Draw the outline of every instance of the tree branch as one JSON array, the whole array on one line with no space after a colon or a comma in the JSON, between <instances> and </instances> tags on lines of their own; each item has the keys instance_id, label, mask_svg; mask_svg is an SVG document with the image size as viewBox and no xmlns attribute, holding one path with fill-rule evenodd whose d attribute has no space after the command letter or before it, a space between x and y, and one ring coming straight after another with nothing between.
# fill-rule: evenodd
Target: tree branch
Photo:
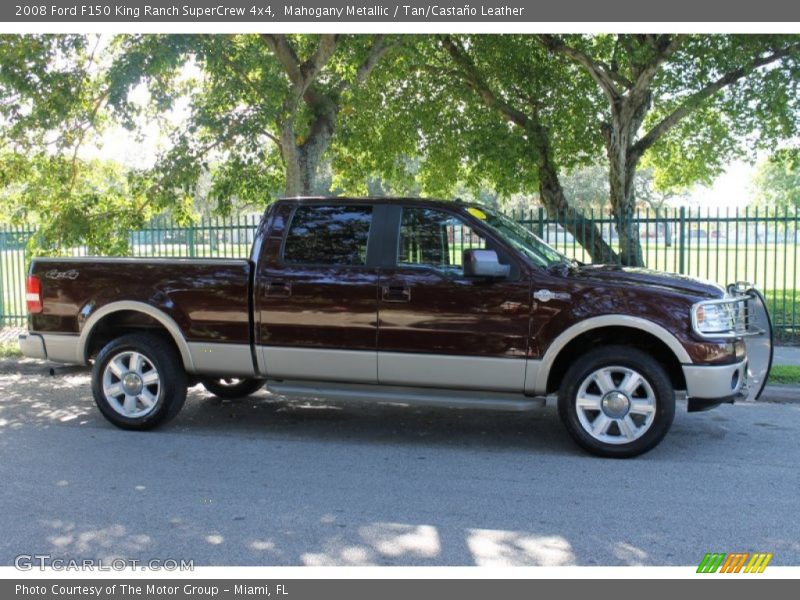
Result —
<instances>
[{"instance_id":1,"label":"tree branch","mask_svg":"<svg viewBox=\"0 0 800 600\"><path fill-rule=\"evenodd\" d=\"M385 44L386 35L382 34L374 35L374 39L367 56L361 64L357 68L355 77L353 81L341 80L336 88L337 92L342 92L349 88L352 88L354 84L361 85L366 82L374 69L383 57L389 52L403 44L400 42Z\"/></svg>"},{"instance_id":2,"label":"tree branch","mask_svg":"<svg viewBox=\"0 0 800 600\"><path fill-rule=\"evenodd\" d=\"M317 73L326 65L333 55L338 44L339 36L332 34L320 35L320 41L313 55L300 65L300 70L303 76L306 89L316 77Z\"/></svg>"},{"instance_id":3,"label":"tree branch","mask_svg":"<svg viewBox=\"0 0 800 600\"><path fill-rule=\"evenodd\" d=\"M286 35L261 34L261 38L278 59L293 85L297 86L301 86L303 77L300 67L300 62Z\"/></svg>"},{"instance_id":4,"label":"tree branch","mask_svg":"<svg viewBox=\"0 0 800 600\"><path fill-rule=\"evenodd\" d=\"M686 34L680 34L670 38L667 36L660 37L651 43L656 51L656 55L652 61L647 64L638 72L634 83L632 86L632 95L639 95L645 91L651 84L661 65L673 55L679 48L686 38Z\"/></svg>"},{"instance_id":5,"label":"tree branch","mask_svg":"<svg viewBox=\"0 0 800 600\"><path fill-rule=\"evenodd\" d=\"M379 62L388 52L402 44L398 42L386 45L385 35L381 34L375 36L372 46L365 60L358 68L356 74L356 83L363 84L369 77L371 73Z\"/></svg>"},{"instance_id":6,"label":"tree branch","mask_svg":"<svg viewBox=\"0 0 800 600\"><path fill-rule=\"evenodd\" d=\"M585 53L575 48L568 46L555 36L547 34L540 34L539 38L545 47L552 52L563 54L575 62L583 66L604 92L612 105L620 99L621 95L615 84L614 78L604 69L602 65L590 57Z\"/></svg>"},{"instance_id":7,"label":"tree branch","mask_svg":"<svg viewBox=\"0 0 800 600\"><path fill-rule=\"evenodd\" d=\"M640 156L663 136L667 132L675 126L694 109L707 99L719 91L736 83L750 74L757 69L789 56L800 53L800 43L795 43L764 57L757 58L747 64L725 74L688 97L674 110L655 125L633 146L632 150Z\"/></svg>"},{"instance_id":8,"label":"tree branch","mask_svg":"<svg viewBox=\"0 0 800 600\"><path fill-rule=\"evenodd\" d=\"M461 44L449 36L445 35L440 37L440 41L453 60L460 68L466 84L478 93L485 105L498 111L509 121L523 128L529 128L530 120L528 116L508 104L499 97L483 79L473 61L467 54Z\"/></svg>"}]
</instances>

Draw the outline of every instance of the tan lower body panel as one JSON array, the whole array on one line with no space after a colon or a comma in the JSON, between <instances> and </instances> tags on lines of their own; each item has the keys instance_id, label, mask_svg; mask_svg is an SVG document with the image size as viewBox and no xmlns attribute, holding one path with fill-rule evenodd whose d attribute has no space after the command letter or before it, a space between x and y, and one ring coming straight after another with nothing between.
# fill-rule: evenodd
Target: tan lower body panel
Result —
<instances>
[{"instance_id":1,"label":"tan lower body panel","mask_svg":"<svg viewBox=\"0 0 800 600\"><path fill-rule=\"evenodd\" d=\"M223 375L242 377L252 377L256 375L253 363L250 344L230 344L195 342L190 342L187 344L192 360L195 374Z\"/></svg>"},{"instance_id":2,"label":"tan lower body panel","mask_svg":"<svg viewBox=\"0 0 800 600\"><path fill-rule=\"evenodd\" d=\"M259 371L271 378L279 378L362 383L377 383L377 353L373 351L359 351L267 346L263 346L258 349L260 357Z\"/></svg>"},{"instance_id":3,"label":"tan lower body panel","mask_svg":"<svg viewBox=\"0 0 800 600\"><path fill-rule=\"evenodd\" d=\"M491 390L521 394L525 389L526 373L532 368L525 359L512 359L485 357L361 351L263 346L258 349L260 374L272 378L320 381L345 382L474 390Z\"/></svg>"},{"instance_id":4,"label":"tan lower body panel","mask_svg":"<svg viewBox=\"0 0 800 600\"><path fill-rule=\"evenodd\" d=\"M485 357L424 354L378 352L378 377L381 384L455 388L459 389L492 390L522 393L525 386L526 359L512 359Z\"/></svg>"}]
</instances>

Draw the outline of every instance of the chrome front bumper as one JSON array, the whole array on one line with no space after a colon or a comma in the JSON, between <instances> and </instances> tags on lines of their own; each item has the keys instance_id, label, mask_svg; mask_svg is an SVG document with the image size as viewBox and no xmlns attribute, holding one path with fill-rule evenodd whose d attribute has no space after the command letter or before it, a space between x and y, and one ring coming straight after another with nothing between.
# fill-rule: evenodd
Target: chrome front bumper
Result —
<instances>
[{"instance_id":1,"label":"chrome front bumper","mask_svg":"<svg viewBox=\"0 0 800 600\"><path fill-rule=\"evenodd\" d=\"M726 365L683 365L683 371L686 382L687 397L706 400L717 400L721 402L732 399L739 395L746 386L747 378L747 359L740 362Z\"/></svg>"}]
</instances>

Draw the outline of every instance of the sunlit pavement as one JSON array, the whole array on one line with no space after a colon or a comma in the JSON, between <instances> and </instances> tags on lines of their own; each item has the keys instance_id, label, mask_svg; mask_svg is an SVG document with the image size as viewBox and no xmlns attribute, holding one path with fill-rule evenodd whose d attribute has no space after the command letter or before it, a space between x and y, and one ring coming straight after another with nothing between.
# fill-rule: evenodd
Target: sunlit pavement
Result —
<instances>
[{"instance_id":1,"label":"sunlit pavement","mask_svg":"<svg viewBox=\"0 0 800 600\"><path fill-rule=\"evenodd\" d=\"M195 387L178 419L155 433L123 432L108 424L93 407L87 373L66 369L50 377L41 363L0 361L0 564L12 564L16 555L45 553L64 558L194 559L196 565L696 565L706 552L774 551L773 564L800 564L799 474L800 403L741 404L688 415L682 403L670 434L657 449L638 459L618 461L593 458L575 448L550 408L523 415L355 405L335 407L290 402L262 392L252 398L223 403Z\"/></svg>"}]
</instances>

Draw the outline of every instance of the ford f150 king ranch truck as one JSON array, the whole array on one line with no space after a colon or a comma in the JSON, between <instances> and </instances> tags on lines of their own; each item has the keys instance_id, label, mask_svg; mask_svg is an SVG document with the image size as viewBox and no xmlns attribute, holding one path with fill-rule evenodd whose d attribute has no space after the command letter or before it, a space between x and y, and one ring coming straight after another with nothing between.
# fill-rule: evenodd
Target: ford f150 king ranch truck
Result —
<instances>
[{"instance_id":1,"label":"ford f150 king ranch truck","mask_svg":"<svg viewBox=\"0 0 800 600\"><path fill-rule=\"evenodd\" d=\"M92 393L99 409L110 422L125 429L149 429L177 415L190 385L200 383L219 396L245 396L265 385L273 393L315 398L523 411L556 399L561 420L575 441L590 452L609 457L631 457L653 448L665 435L673 422L677 392L687 398L690 412L760 394L771 366L771 327L762 296L747 284L731 284L727 289L697 280L640 269L582 265L565 257L519 224L488 208L463 203L401 198L293 198L271 203L259 225L249 260L105 258L39 258L32 260L27 285L29 332L19 338L25 356L92 366Z\"/></svg>"}]
</instances>

